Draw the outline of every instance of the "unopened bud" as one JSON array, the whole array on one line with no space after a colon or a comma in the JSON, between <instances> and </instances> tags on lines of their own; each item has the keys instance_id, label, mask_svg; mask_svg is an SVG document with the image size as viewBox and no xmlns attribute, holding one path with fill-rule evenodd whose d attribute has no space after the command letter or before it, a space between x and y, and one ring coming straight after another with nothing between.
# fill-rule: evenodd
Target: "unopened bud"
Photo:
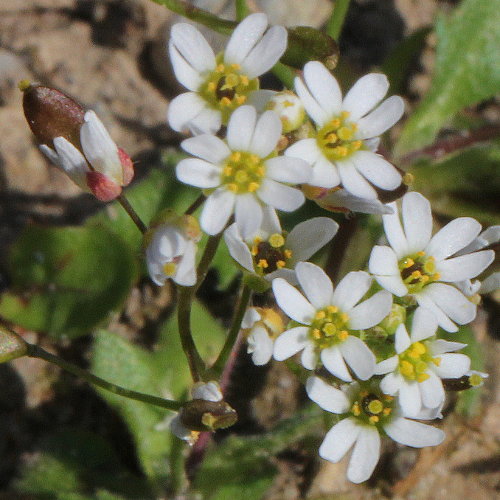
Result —
<instances>
[{"instance_id":1,"label":"unopened bud","mask_svg":"<svg viewBox=\"0 0 500 500\"><path fill-rule=\"evenodd\" d=\"M20 336L4 327L0 326L0 363L8 362L14 359L25 356L27 353L28 345Z\"/></svg>"},{"instance_id":2,"label":"unopened bud","mask_svg":"<svg viewBox=\"0 0 500 500\"><path fill-rule=\"evenodd\" d=\"M474 370L471 370L463 376L459 378L453 379L443 379L442 381L445 389L451 391L456 391L456 392L478 387L480 387L484 384L484 380L490 376L486 373Z\"/></svg>"},{"instance_id":3,"label":"unopened bud","mask_svg":"<svg viewBox=\"0 0 500 500\"><path fill-rule=\"evenodd\" d=\"M398 304L393 304L390 311L389 315L382 320L378 326L384 330L387 335L393 335L396 331L399 325L406 321L406 308Z\"/></svg>"},{"instance_id":4,"label":"unopened bud","mask_svg":"<svg viewBox=\"0 0 500 500\"><path fill-rule=\"evenodd\" d=\"M209 401L202 399L195 399L185 404L179 413L181 423L188 429L195 431L214 431L232 426L237 422L237 413L229 404L224 401Z\"/></svg>"},{"instance_id":5,"label":"unopened bud","mask_svg":"<svg viewBox=\"0 0 500 500\"><path fill-rule=\"evenodd\" d=\"M283 128L283 133L287 134L298 129L303 123L306 117L304 106L298 96L292 92L286 90L275 94L271 97L266 105L266 109L271 110L278 114L281 120Z\"/></svg>"}]
</instances>

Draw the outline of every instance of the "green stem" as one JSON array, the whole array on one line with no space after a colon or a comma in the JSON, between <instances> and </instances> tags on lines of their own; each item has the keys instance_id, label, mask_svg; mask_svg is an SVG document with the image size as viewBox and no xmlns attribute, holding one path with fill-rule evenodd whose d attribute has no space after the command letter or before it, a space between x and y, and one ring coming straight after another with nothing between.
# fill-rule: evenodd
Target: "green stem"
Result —
<instances>
[{"instance_id":1,"label":"green stem","mask_svg":"<svg viewBox=\"0 0 500 500\"><path fill-rule=\"evenodd\" d=\"M238 22L242 20L249 14L249 10L247 5L246 0L237 0L235 1L236 7L236 18Z\"/></svg>"},{"instance_id":2,"label":"green stem","mask_svg":"<svg viewBox=\"0 0 500 500\"><path fill-rule=\"evenodd\" d=\"M131 205L123 194L117 197L118 201L130 217L142 234L145 234L147 230L147 226L143 222L137 213Z\"/></svg>"},{"instance_id":3,"label":"green stem","mask_svg":"<svg viewBox=\"0 0 500 500\"><path fill-rule=\"evenodd\" d=\"M226 35L230 35L237 24L236 22L222 19L214 15L207 11L200 9L185 1L179 0L153 0L154 2L164 6L170 10L189 19L202 24L219 33Z\"/></svg>"},{"instance_id":4,"label":"green stem","mask_svg":"<svg viewBox=\"0 0 500 500\"><path fill-rule=\"evenodd\" d=\"M286 65L282 63L278 62L272 69L273 74L282 82L284 86L292 90L294 86L294 79L297 73L293 69Z\"/></svg>"},{"instance_id":5,"label":"green stem","mask_svg":"<svg viewBox=\"0 0 500 500\"><path fill-rule=\"evenodd\" d=\"M184 213L186 215L192 215L206 199L205 195L201 194L186 210Z\"/></svg>"},{"instance_id":6,"label":"green stem","mask_svg":"<svg viewBox=\"0 0 500 500\"><path fill-rule=\"evenodd\" d=\"M204 280L208 271L210 265L217 251L217 249L223 234L223 230L220 233L214 236L210 236L205 247L204 252L202 256L198 265L197 272L197 282L194 288L193 296L197 290Z\"/></svg>"},{"instance_id":7,"label":"green stem","mask_svg":"<svg viewBox=\"0 0 500 500\"><path fill-rule=\"evenodd\" d=\"M211 377L218 379L222 372L234 345L241 327L242 320L250 300L252 292L251 289L248 285L244 285L241 294L239 302L233 318L232 324L230 328L225 342L217 359L209 371Z\"/></svg>"},{"instance_id":8,"label":"green stem","mask_svg":"<svg viewBox=\"0 0 500 500\"><path fill-rule=\"evenodd\" d=\"M177 411L182 407L182 403L175 401L161 398L156 396L150 395L127 389L109 382L96 376L91 373L48 352L36 345L28 344L27 356L41 359L56 365L65 370L85 380L90 383L110 392L121 396L164 408L173 411Z\"/></svg>"},{"instance_id":9,"label":"green stem","mask_svg":"<svg viewBox=\"0 0 500 500\"><path fill-rule=\"evenodd\" d=\"M327 25L326 32L331 37L336 41L339 39L345 19L349 6L351 0L335 0L335 2L331 16Z\"/></svg>"}]
</instances>

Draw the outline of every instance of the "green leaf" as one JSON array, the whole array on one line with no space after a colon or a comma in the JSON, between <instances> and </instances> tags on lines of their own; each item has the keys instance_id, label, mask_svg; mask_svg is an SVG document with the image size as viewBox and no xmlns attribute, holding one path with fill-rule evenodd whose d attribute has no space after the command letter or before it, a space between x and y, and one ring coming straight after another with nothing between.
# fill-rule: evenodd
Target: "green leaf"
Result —
<instances>
[{"instance_id":1,"label":"green leaf","mask_svg":"<svg viewBox=\"0 0 500 500\"><path fill-rule=\"evenodd\" d=\"M87 227L45 228L33 226L27 228L11 249L8 261L9 274L12 281L12 291L3 294L0 298L0 315L13 322L27 328L47 333L56 338L73 338L89 332L108 317L111 312L119 308L124 301L136 277L136 261L128 245L119 237L104 227Z\"/></svg>"},{"instance_id":2,"label":"green leaf","mask_svg":"<svg viewBox=\"0 0 500 500\"><path fill-rule=\"evenodd\" d=\"M432 142L443 125L462 109L494 96L500 87L500 38L498 28L500 21L500 2L496 0L465 0L449 18L439 17L435 27L438 40L436 59L436 69L430 91L407 122L396 148L397 155L425 146Z\"/></svg>"},{"instance_id":3,"label":"green leaf","mask_svg":"<svg viewBox=\"0 0 500 500\"><path fill-rule=\"evenodd\" d=\"M145 350L134 345L115 334L105 331L101 331L96 334L92 359L92 371L97 375L109 381L133 390L160 396L167 392L167 387L161 387L154 365L154 358L152 354ZM168 431L156 427L170 413L157 407L118 396L106 391L97 389L101 396L120 413L131 433L134 440L139 461L146 476L156 483L165 482L168 472L168 455L170 447L170 436Z\"/></svg>"}]
</instances>

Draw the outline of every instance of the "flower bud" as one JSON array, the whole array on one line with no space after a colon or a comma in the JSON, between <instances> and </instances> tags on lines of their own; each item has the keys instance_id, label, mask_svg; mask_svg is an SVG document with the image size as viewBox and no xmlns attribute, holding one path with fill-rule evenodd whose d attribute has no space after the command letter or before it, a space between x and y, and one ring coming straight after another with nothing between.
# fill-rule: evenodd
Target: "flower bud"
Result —
<instances>
[{"instance_id":1,"label":"flower bud","mask_svg":"<svg viewBox=\"0 0 500 500\"><path fill-rule=\"evenodd\" d=\"M480 387L484 384L484 380L490 376L486 373L474 370L470 370L463 376L459 378L453 379L443 379L443 385L446 390L453 391L461 391L473 388Z\"/></svg>"},{"instance_id":2,"label":"flower bud","mask_svg":"<svg viewBox=\"0 0 500 500\"><path fill-rule=\"evenodd\" d=\"M279 92L273 95L266 104L266 109L271 110L278 114L281 120L283 128L282 130L284 134L287 134L298 129L303 123L306 117L304 106L298 96L291 91L285 90L286 91Z\"/></svg>"},{"instance_id":3,"label":"flower bud","mask_svg":"<svg viewBox=\"0 0 500 500\"><path fill-rule=\"evenodd\" d=\"M157 285L163 286L167 279L172 279L181 286L193 286L196 282L196 273L195 260L198 242L202 235L197 219L190 215L179 216L170 210L165 210L155 217L150 228L144 238L144 243L147 267L151 278Z\"/></svg>"},{"instance_id":4,"label":"flower bud","mask_svg":"<svg viewBox=\"0 0 500 500\"><path fill-rule=\"evenodd\" d=\"M117 147L102 123L93 111L85 111L78 103L58 90L22 80L18 86L24 92L23 101L24 113L31 129L40 144L40 150L54 163L60 168L82 189L92 193L101 201L111 201L121 194L122 186L128 185L133 177L133 164L129 156L121 149Z\"/></svg>"},{"instance_id":5,"label":"flower bud","mask_svg":"<svg viewBox=\"0 0 500 500\"><path fill-rule=\"evenodd\" d=\"M390 313L379 323L378 327L382 328L388 335L394 335L399 325L406 321L406 308L398 304L393 304Z\"/></svg>"},{"instance_id":6,"label":"flower bud","mask_svg":"<svg viewBox=\"0 0 500 500\"><path fill-rule=\"evenodd\" d=\"M27 353L28 345L20 336L4 327L0 326L0 363L8 362L14 359L25 356Z\"/></svg>"}]
</instances>

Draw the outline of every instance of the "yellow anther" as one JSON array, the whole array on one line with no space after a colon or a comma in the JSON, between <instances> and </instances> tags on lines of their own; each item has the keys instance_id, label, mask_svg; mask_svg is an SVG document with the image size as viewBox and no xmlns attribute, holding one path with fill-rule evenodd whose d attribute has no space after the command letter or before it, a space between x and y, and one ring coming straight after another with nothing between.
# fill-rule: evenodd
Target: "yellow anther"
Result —
<instances>
[{"instance_id":1,"label":"yellow anther","mask_svg":"<svg viewBox=\"0 0 500 500\"><path fill-rule=\"evenodd\" d=\"M347 119L350 115L350 113L346 111L342 111L340 116L342 120L343 120Z\"/></svg>"},{"instance_id":2,"label":"yellow anther","mask_svg":"<svg viewBox=\"0 0 500 500\"><path fill-rule=\"evenodd\" d=\"M288 249L285 249L283 253L286 258L287 259L291 259L293 254L292 250Z\"/></svg>"},{"instance_id":3,"label":"yellow anther","mask_svg":"<svg viewBox=\"0 0 500 500\"><path fill-rule=\"evenodd\" d=\"M343 330L339 332L338 335L339 340L344 341L348 338L349 335L348 332L349 331Z\"/></svg>"},{"instance_id":4,"label":"yellow anther","mask_svg":"<svg viewBox=\"0 0 500 500\"><path fill-rule=\"evenodd\" d=\"M354 403L351 410L354 416L359 416L361 414L361 410L358 403Z\"/></svg>"},{"instance_id":5,"label":"yellow anther","mask_svg":"<svg viewBox=\"0 0 500 500\"><path fill-rule=\"evenodd\" d=\"M261 176L262 178L265 174L265 168L263 166L259 166L256 171L257 175Z\"/></svg>"},{"instance_id":6,"label":"yellow anther","mask_svg":"<svg viewBox=\"0 0 500 500\"><path fill-rule=\"evenodd\" d=\"M326 307L327 311L331 314L334 314L338 312L338 307L336 306L330 305Z\"/></svg>"},{"instance_id":7,"label":"yellow anther","mask_svg":"<svg viewBox=\"0 0 500 500\"><path fill-rule=\"evenodd\" d=\"M426 352L426 347L421 342L417 342L412 345L412 346L408 351L409 356L413 358L417 358L419 357Z\"/></svg>"},{"instance_id":8,"label":"yellow anther","mask_svg":"<svg viewBox=\"0 0 500 500\"><path fill-rule=\"evenodd\" d=\"M352 142L351 143L351 149L355 151L359 150L363 144L361 140L357 140Z\"/></svg>"},{"instance_id":9,"label":"yellow anther","mask_svg":"<svg viewBox=\"0 0 500 500\"><path fill-rule=\"evenodd\" d=\"M429 276L427 275L423 275L420 279L421 282L425 284L426 283L430 280Z\"/></svg>"},{"instance_id":10,"label":"yellow anther","mask_svg":"<svg viewBox=\"0 0 500 500\"><path fill-rule=\"evenodd\" d=\"M349 317L347 313L341 313L340 316L341 321L345 323L349 320Z\"/></svg>"},{"instance_id":11,"label":"yellow anther","mask_svg":"<svg viewBox=\"0 0 500 500\"><path fill-rule=\"evenodd\" d=\"M400 362L400 366L399 368L402 375L408 378L414 379L415 377L415 373L414 366L409 362L405 360L404 360Z\"/></svg>"},{"instance_id":12,"label":"yellow anther","mask_svg":"<svg viewBox=\"0 0 500 500\"><path fill-rule=\"evenodd\" d=\"M404 268L409 268L413 266L414 264L414 260L409 257L404 261Z\"/></svg>"},{"instance_id":13,"label":"yellow anther","mask_svg":"<svg viewBox=\"0 0 500 500\"><path fill-rule=\"evenodd\" d=\"M315 328L314 330L313 328L312 334L315 339L320 339L321 337L321 333L319 329Z\"/></svg>"},{"instance_id":14,"label":"yellow anther","mask_svg":"<svg viewBox=\"0 0 500 500\"><path fill-rule=\"evenodd\" d=\"M231 104L231 100L227 97L222 97L220 100L220 104L223 106L230 106Z\"/></svg>"},{"instance_id":15,"label":"yellow anther","mask_svg":"<svg viewBox=\"0 0 500 500\"><path fill-rule=\"evenodd\" d=\"M251 154L249 157L250 162L251 162L257 165L258 164L260 163L260 157L254 154Z\"/></svg>"},{"instance_id":16,"label":"yellow anther","mask_svg":"<svg viewBox=\"0 0 500 500\"><path fill-rule=\"evenodd\" d=\"M436 358L432 358L432 361L435 366L440 366L442 360L441 357L434 357Z\"/></svg>"},{"instance_id":17,"label":"yellow anther","mask_svg":"<svg viewBox=\"0 0 500 500\"><path fill-rule=\"evenodd\" d=\"M416 379L419 383L423 382L431 377L430 376L430 375L426 373L421 373L419 374L418 374Z\"/></svg>"},{"instance_id":18,"label":"yellow anther","mask_svg":"<svg viewBox=\"0 0 500 500\"><path fill-rule=\"evenodd\" d=\"M177 267L176 263L172 262L168 262L163 265L163 270L166 276L173 276L175 273L177 269Z\"/></svg>"},{"instance_id":19,"label":"yellow anther","mask_svg":"<svg viewBox=\"0 0 500 500\"><path fill-rule=\"evenodd\" d=\"M290 101L286 100L282 102L282 105L284 108L291 107L295 104L294 103Z\"/></svg>"},{"instance_id":20,"label":"yellow anther","mask_svg":"<svg viewBox=\"0 0 500 500\"><path fill-rule=\"evenodd\" d=\"M248 186L248 192L255 192L259 188L259 184L255 182L250 182Z\"/></svg>"},{"instance_id":21,"label":"yellow anther","mask_svg":"<svg viewBox=\"0 0 500 500\"><path fill-rule=\"evenodd\" d=\"M245 75L241 75L240 77L240 81L243 86L248 86L249 84L249 78Z\"/></svg>"},{"instance_id":22,"label":"yellow anther","mask_svg":"<svg viewBox=\"0 0 500 500\"><path fill-rule=\"evenodd\" d=\"M247 96L238 94L235 95L235 99L237 103L237 104L241 105L245 103L247 99Z\"/></svg>"},{"instance_id":23,"label":"yellow anther","mask_svg":"<svg viewBox=\"0 0 500 500\"><path fill-rule=\"evenodd\" d=\"M224 84L221 88L221 90L231 89L235 87L239 82L239 79L238 75L234 74L228 74L225 79L225 83Z\"/></svg>"},{"instance_id":24,"label":"yellow anther","mask_svg":"<svg viewBox=\"0 0 500 500\"><path fill-rule=\"evenodd\" d=\"M483 384L483 379L480 374L475 373L469 376L469 384L473 387L477 387Z\"/></svg>"},{"instance_id":25,"label":"yellow anther","mask_svg":"<svg viewBox=\"0 0 500 500\"><path fill-rule=\"evenodd\" d=\"M344 126L345 127L341 127L337 132L337 134L340 139L345 141L351 139L353 135L353 130L349 128Z\"/></svg>"},{"instance_id":26,"label":"yellow anther","mask_svg":"<svg viewBox=\"0 0 500 500\"><path fill-rule=\"evenodd\" d=\"M315 319L318 320L324 319L326 317L326 313L322 310L318 311L317 311L315 315Z\"/></svg>"},{"instance_id":27,"label":"yellow anther","mask_svg":"<svg viewBox=\"0 0 500 500\"><path fill-rule=\"evenodd\" d=\"M440 280L441 276L440 273L435 273L432 277L433 280L435 281Z\"/></svg>"},{"instance_id":28,"label":"yellow anther","mask_svg":"<svg viewBox=\"0 0 500 500\"><path fill-rule=\"evenodd\" d=\"M236 151L232 153L230 157L231 161L238 162L241 160L241 152L237 151Z\"/></svg>"},{"instance_id":29,"label":"yellow anther","mask_svg":"<svg viewBox=\"0 0 500 500\"><path fill-rule=\"evenodd\" d=\"M384 408L382 412L384 416L389 416L392 411L392 409L387 407L385 408Z\"/></svg>"},{"instance_id":30,"label":"yellow anther","mask_svg":"<svg viewBox=\"0 0 500 500\"><path fill-rule=\"evenodd\" d=\"M225 71L225 67L224 64L218 64L215 70L218 73L223 73Z\"/></svg>"},{"instance_id":31,"label":"yellow anther","mask_svg":"<svg viewBox=\"0 0 500 500\"><path fill-rule=\"evenodd\" d=\"M286 262L282 260L278 260L276 263L276 267L279 269L280 269L286 266Z\"/></svg>"},{"instance_id":32,"label":"yellow anther","mask_svg":"<svg viewBox=\"0 0 500 500\"><path fill-rule=\"evenodd\" d=\"M368 419L371 424L375 424L379 422L379 417L374 415L375 416L370 416L369 419Z\"/></svg>"},{"instance_id":33,"label":"yellow anther","mask_svg":"<svg viewBox=\"0 0 500 500\"><path fill-rule=\"evenodd\" d=\"M338 146L332 149L335 155L341 157L345 157L347 156L349 152L346 146Z\"/></svg>"},{"instance_id":34,"label":"yellow anther","mask_svg":"<svg viewBox=\"0 0 500 500\"><path fill-rule=\"evenodd\" d=\"M422 257L426 255L427 254L423 251L419 251L418 253L417 251L417 256Z\"/></svg>"},{"instance_id":35,"label":"yellow anther","mask_svg":"<svg viewBox=\"0 0 500 500\"><path fill-rule=\"evenodd\" d=\"M238 71L242 68L241 67L238 63L232 63L230 66L231 69Z\"/></svg>"},{"instance_id":36,"label":"yellow anther","mask_svg":"<svg viewBox=\"0 0 500 500\"><path fill-rule=\"evenodd\" d=\"M228 190L234 193L236 193L238 192L238 188L237 184L233 183L227 183L226 186Z\"/></svg>"},{"instance_id":37,"label":"yellow anther","mask_svg":"<svg viewBox=\"0 0 500 500\"><path fill-rule=\"evenodd\" d=\"M386 401L390 402L394 400L394 397L389 395L383 395L383 399Z\"/></svg>"},{"instance_id":38,"label":"yellow anther","mask_svg":"<svg viewBox=\"0 0 500 500\"><path fill-rule=\"evenodd\" d=\"M338 129L339 128L341 124L341 120L339 119L335 119L330 122L330 126L334 129Z\"/></svg>"},{"instance_id":39,"label":"yellow anther","mask_svg":"<svg viewBox=\"0 0 500 500\"><path fill-rule=\"evenodd\" d=\"M409 173L405 173L402 179L404 184L407 186L409 186L413 184L415 178L413 174Z\"/></svg>"},{"instance_id":40,"label":"yellow anther","mask_svg":"<svg viewBox=\"0 0 500 500\"><path fill-rule=\"evenodd\" d=\"M254 244L251 248L251 253L254 257L255 256L258 254L258 247L255 245Z\"/></svg>"},{"instance_id":41,"label":"yellow anther","mask_svg":"<svg viewBox=\"0 0 500 500\"><path fill-rule=\"evenodd\" d=\"M248 179L248 174L244 170L240 170L238 171L237 171L234 177L235 177L235 181L239 183L243 183L247 181Z\"/></svg>"},{"instance_id":42,"label":"yellow anther","mask_svg":"<svg viewBox=\"0 0 500 500\"><path fill-rule=\"evenodd\" d=\"M215 92L216 88L216 83L212 81L213 82L209 82L207 86L208 91L213 92Z\"/></svg>"},{"instance_id":43,"label":"yellow anther","mask_svg":"<svg viewBox=\"0 0 500 500\"><path fill-rule=\"evenodd\" d=\"M411 273L413 274L410 275L410 279L417 279L417 280L421 278L422 277L422 273L418 270L415 271Z\"/></svg>"},{"instance_id":44,"label":"yellow anther","mask_svg":"<svg viewBox=\"0 0 500 500\"><path fill-rule=\"evenodd\" d=\"M330 336L334 335L337 331L337 330L336 326L332 323L326 323L323 327L323 332L324 332L326 336Z\"/></svg>"},{"instance_id":45,"label":"yellow anther","mask_svg":"<svg viewBox=\"0 0 500 500\"><path fill-rule=\"evenodd\" d=\"M227 165L226 165L223 170L223 174L226 176L230 176L232 174L233 170L231 166Z\"/></svg>"},{"instance_id":46,"label":"yellow anther","mask_svg":"<svg viewBox=\"0 0 500 500\"><path fill-rule=\"evenodd\" d=\"M283 246L285 242L285 240L282 234L276 233L272 235L271 235L268 240L270 244L273 248L279 248Z\"/></svg>"},{"instance_id":47,"label":"yellow anther","mask_svg":"<svg viewBox=\"0 0 500 500\"><path fill-rule=\"evenodd\" d=\"M329 143L334 144L338 139L338 135L333 132L332 132L327 135L326 139L328 142Z\"/></svg>"},{"instance_id":48,"label":"yellow anther","mask_svg":"<svg viewBox=\"0 0 500 500\"><path fill-rule=\"evenodd\" d=\"M358 130L358 125L355 123L351 123L350 126L352 131L355 132Z\"/></svg>"},{"instance_id":49,"label":"yellow anther","mask_svg":"<svg viewBox=\"0 0 500 500\"><path fill-rule=\"evenodd\" d=\"M268 263L266 259L260 259L258 263L257 262L257 267L264 269L268 268Z\"/></svg>"},{"instance_id":50,"label":"yellow anther","mask_svg":"<svg viewBox=\"0 0 500 500\"><path fill-rule=\"evenodd\" d=\"M382 412L383 408L383 404L380 400L376 399L369 402L368 407L368 411L373 414L378 414Z\"/></svg>"}]
</instances>

